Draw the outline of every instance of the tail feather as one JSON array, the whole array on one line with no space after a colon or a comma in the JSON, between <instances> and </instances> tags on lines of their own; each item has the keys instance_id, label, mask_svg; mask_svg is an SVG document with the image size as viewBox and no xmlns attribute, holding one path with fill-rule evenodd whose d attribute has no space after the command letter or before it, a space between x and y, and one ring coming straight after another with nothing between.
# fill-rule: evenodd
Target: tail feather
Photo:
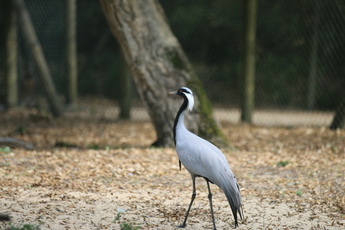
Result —
<instances>
[{"instance_id":1,"label":"tail feather","mask_svg":"<svg viewBox=\"0 0 345 230\"><path fill-rule=\"evenodd\" d=\"M242 221L244 217L244 214L242 204L242 199L240 193L240 189L238 183L236 182L237 187L239 192L240 200L240 205L239 214Z\"/></svg>"},{"instance_id":2,"label":"tail feather","mask_svg":"<svg viewBox=\"0 0 345 230\"><path fill-rule=\"evenodd\" d=\"M243 219L242 199L241 200L240 190L235 178L234 177L230 177L230 181L229 182L229 178L225 181L224 182L220 187L223 191L230 205L235 222L235 225L237 228L238 224L238 218L237 214L239 214L240 218ZM223 179L225 179L224 176Z\"/></svg>"}]
</instances>

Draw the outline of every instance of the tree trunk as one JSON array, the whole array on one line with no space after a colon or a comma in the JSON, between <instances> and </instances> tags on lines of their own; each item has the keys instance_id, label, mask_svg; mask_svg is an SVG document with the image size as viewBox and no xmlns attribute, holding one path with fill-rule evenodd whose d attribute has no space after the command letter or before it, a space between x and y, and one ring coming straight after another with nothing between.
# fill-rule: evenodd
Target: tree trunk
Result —
<instances>
[{"instance_id":1,"label":"tree trunk","mask_svg":"<svg viewBox=\"0 0 345 230\"><path fill-rule=\"evenodd\" d=\"M77 54L76 31L76 0L67 0L67 24L66 22L67 30L67 64L69 84L68 85L69 90L68 94L67 101L70 104L75 104L77 100L78 91L77 78Z\"/></svg>"},{"instance_id":2,"label":"tree trunk","mask_svg":"<svg viewBox=\"0 0 345 230\"><path fill-rule=\"evenodd\" d=\"M50 105L50 109L54 117L61 116L62 112L59 101L53 81L47 64L43 53L42 48L36 35L31 19L27 10L24 4L23 0L13 0L13 2L17 11L23 33L28 44L29 44L29 48L31 52L35 63L39 73L39 77L42 83Z\"/></svg>"},{"instance_id":3,"label":"tree trunk","mask_svg":"<svg viewBox=\"0 0 345 230\"><path fill-rule=\"evenodd\" d=\"M119 119L123 119L126 120L130 119L131 103L131 83L130 74L127 66L123 59L123 57L120 57L121 63L122 65L120 75L120 91L119 106L120 108ZM119 51L119 56L121 55Z\"/></svg>"},{"instance_id":4,"label":"tree trunk","mask_svg":"<svg viewBox=\"0 0 345 230\"><path fill-rule=\"evenodd\" d=\"M241 116L241 121L251 123L252 121L252 116L254 108L255 90L255 42L256 18L257 0L245 0L244 7L245 25L244 44L245 53L244 62L244 74L242 82L243 91L242 89Z\"/></svg>"},{"instance_id":5,"label":"tree trunk","mask_svg":"<svg viewBox=\"0 0 345 230\"><path fill-rule=\"evenodd\" d=\"M7 91L6 89L7 97L7 107L13 107L18 104L18 86L17 61L17 22L16 13L12 3L10 0L6 0L5 3L7 24L6 25L6 65L5 69L7 85Z\"/></svg>"},{"instance_id":6,"label":"tree trunk","mask_svg":"<svg viewBox=\"0 0 345 230\"><path fill-rule=\"evenodd\" d=\"M333 120L331 126L330 124L330 129L335 130L333 129L343 128L344 130L345 126L345 97L344 95L337 109Z\"/></svg>"},{"instance_id":7,"label":"tree trunk","mask_svg":"<svg viewBox=\"0 0 345 230\"><path fill-rule=\"evenodd\" d=\"M119 43L139 94L142 100L145 104L157 132L157 140L154 144L157 146L173 146L173 137L172 132L173 122L178 109L182 102L176 103L172 103L172 99L169 99L167 93L183 86L189 87L193 90L195 99L195 110L187 119L186 125L193 131L213 142L225 144L226 142L224 137L213 119L211 107L199 80L195 73L175 36L173 35L166 19L162 8L156 0L139 1L135 0L120 1L116 0L100 0L102 7L112 31Z\"/></svg>"}]
</instances>

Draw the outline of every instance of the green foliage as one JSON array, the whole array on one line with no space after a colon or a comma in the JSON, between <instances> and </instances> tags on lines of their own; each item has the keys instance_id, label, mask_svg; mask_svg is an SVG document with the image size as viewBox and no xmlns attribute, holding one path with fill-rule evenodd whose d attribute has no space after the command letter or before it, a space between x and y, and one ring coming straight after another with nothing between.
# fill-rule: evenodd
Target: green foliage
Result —
<instances>
[{"instance_id":1,"label":"green foliage","mask_svg":"<svg viewBox=\"0 0 345 230\"><path fill-rule=\"evenodd\" d=\"M91 144L87 146L87 150L88 149L98 150L103 149L108 151L112 148L108 145L107 144L104 148L97 144Z\"/></svg>"},{"instance_id":2,"label":"green foliage","mask_svg":"<svg viewBox=\"0 0 345 230\"><path fill-rule=\"evenodd\" d=\"M87 149L89 149L98 150L102 148L97 144L92 144L88 146L87 145Z\"/></svg>"},{"instance_id":3,"label":"green foliage","mask_svg":"<svg viewBox=\"0 0 345 230\"><path fill-rule=\"evenodd\" d=\"M124 222L126 223L120 223L120 229L123 230L137 230L142 228L139 226L135 226L135 222L134 224L128 223ZM124 212L125 211L121 209L117 214L113 222L116 223L116 222L120 222L120 219L122 215Z\"/></svg>"},{"instance_id":4,"label":"green foliage","mask_svg":"<svg viewBox=\"0 0 345 230\"><path fill-rule=\"evenodd\" d=\"M296 195L301 196L303 195L303 193L301 189L300 189L296 191Z\"/></svg>"},{"instance_id":5,"label":"green foliage","mask_svg":"<svg viewBox=\"0 0 345 230\"><path fill-rule=\"evenodd\" d=\"M20 125L16 127L13 132L17 134L24 135L26 127L25 129L25 126L21 125Z\"/></svg>"},{"instance_id":6,"label":"green foliage","mask_svg":"<svg viewBox=\"0 0 345 230\"><path fill-rule=\"evenodd\" d=\"M124 212L118 212L113 222L116 222L120 220L121 216L121 214Z\"/></svg>"},{"instance_id":7,"label":"green foliage","mask_svg":"<svg viewBox=\"0 0 345 230\"><path fill-rule=\"evenodd\" d=\"M3 148L0 147L0 153L7 154L11 152L11 148L8 146L7 146Z\"/></svg>"},{"instance_id":8,"label":"green foliage","mask_svg":"<svg viewBox=\"0 0 345 230\"><path fill-rule=\"evenodd\" d=\"M123 230L137 230L142 228L139 226L133 226L132 224L126 223L121 223L120 225L120 229Z\"/></svg>"},{"instance_id":9,"label":"green foliage","mask_svg":"<svg viewBox=\"0 0 345 230\"><path fill-rule=\"evenodd\" d=\"M39 225L25 224L21 226L15 226L12 224L11 223L8 229L9 230L39 230L40 228L40 226Z\"/></svg>"},{"instance_id":10,"label":"green foliage","mask_svg":"<svg viewBox=\"0 0 345 230\"><path fill-rule=\"evenodd\" d=\"M56 142L54 146L57 147L74 148L77 148L78 146L72 143L67 142L63 141L59 141L57 142Z\"/></svg>"},{"instance_id":11,"label":"green foliage","mask_svg":"<svg viewBox=\"0 0 345 230\"><path fill-rule=\"evenodd\" d=\"M290 163L289 161L279 161L277 164L277 166L281 166L284 167Z\"/></svg>"}]
</instances>

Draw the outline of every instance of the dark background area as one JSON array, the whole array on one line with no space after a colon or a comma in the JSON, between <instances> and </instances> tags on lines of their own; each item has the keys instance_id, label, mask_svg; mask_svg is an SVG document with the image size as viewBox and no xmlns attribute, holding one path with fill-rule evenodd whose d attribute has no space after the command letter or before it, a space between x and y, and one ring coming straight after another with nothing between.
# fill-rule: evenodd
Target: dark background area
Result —
<instances>
[{"instance_id":1,"label":"dark background area","mask_svg":"<svg viewBox=\"0 0 345 230\"><path fill-rule=\"evenodd\" d=\"M303 110L335 110L345 87L345 46L345 2L340 0L328 1L314 0L283 1L263 0L258 2L257 23L256 91L255 102L256 108L294 109ZM240 103L239 80L242 75L241 61L243 57L243 6L241 0L229 1L223 0L205 1L160 0L172 29L193 65L206 89L208 95L214 105L227 108L238 108ZM119 99L119 77L126 70L118 46L110 31L98 1L92 0L77 1L78 82L79 97L95 97L108 98L115 101ZM46 1L25 1L46 57L59 94L66 95L67 91L65 23L66 10L65 1L48 0ZM28 79L34 79L34 90L28 94L41 94L41 86L37 79L33 62L22 34L19 29L19 67L20 97L23 101L28 95L25 84ZM313 49L317 49L315 84L311 84L310 75ZM4 86L4 52L0 52L0 84ZM0 31L4 31L5 24L4 17L5 12L1 12ZM311 90L315 90L312 104L308 103L308 96ZM5 34L0 32L0 43L4 44ZM0 88L1 101L4 99L4 87ZM133 99L139 99L133 86ZM4 11L4 7L0 6L0 11ZM316 43L313 42L316 36Z\"/></svg>"}]
</instances>

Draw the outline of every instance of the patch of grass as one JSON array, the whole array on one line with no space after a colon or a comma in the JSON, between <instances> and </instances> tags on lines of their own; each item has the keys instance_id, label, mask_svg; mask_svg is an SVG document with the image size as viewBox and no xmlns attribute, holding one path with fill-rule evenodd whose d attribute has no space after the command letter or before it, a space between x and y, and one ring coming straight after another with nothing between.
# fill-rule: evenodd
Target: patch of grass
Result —
<instances>
[{"instance_id":1,"label":"patch of grass","mask_svg":"<svg viewBox=\"0 0 345 230\"><path fill-rule=\"evenodd\" d=\"M77 148L78 146L72 143L61 141L57 141L54 146L55 147L60 147L73 148Z\"/></svg>"},{"instance_id":2,"label":"patch of grass","mask_svg":"<svg viewBox=\"0 0 345 230\"><path fill-rule=\"evenodd\" d=\"M126 223L122 223L121 225L120 223L120 229L123 230L137 230L142 228L139 226L134 226L131 224Z\"/></svg>"},{"instance_id":3,"label":"patch of grass","mask_svg":"<svg viewBox=\"0 0 345 230\"><path fill-rule=\"evenodd\" d=\"M136 226L135 222L134 224L133 224L125 222L124 223L120 223L120 230L137 230L142 228L140 226ZM116 223L116 222L120 222L121 215L125 212L124 211L123 209L118 209L118 212L113 222Z\"/></svg>"},{"instance_id":4,"label":"patch of grass","mask_svg":"<svg viewBox=\"0 0 345 230\"><path fill-rule=\"evenodd\" d=\"M21 226L15 226L11 224L13 223L10 223L10 225L8 229L9 230L38 230L40 229L39 225L25 224Z\"/></svg>"},{"instance_id":5,"label":"patch of grass","mask_svg":"<svg viewBox=\"0 0 345 230\"><path fill-rule=\"evenodd\" d=\"M4 154L9 154L11 152L11 148L8 146L7 146L3 148L0 147L0 152Z\"/></svg>"},{"instance_id":6,"label":"patch of grass","mask_svg":"<svg viewBox=\"0 0 345 230\"><path fill-rule=\"evenodd\" d=\"M92 144L88 146L87 145L87 149L98 150L102 148L97 144Z\"/></svg>"},{"instance_id":7,"label":"patch of grass","mask_svg":"<svg viewBox=\"0 0 345 230\"><path fill-rule=\"evenodd\" d=\"M25 127L22 125L20 125L16 127L13 132L17 134L24 135L25 133Z\"/></svg>"},{"instance_id":8,"label":"patch of grass","mask_svg":"<svg viewBox=\"0 0 345 230\"><path fill-rule=\"evenodd\" d=\"M116 222L120 220L122 212L118 212L116 217L115 218L113 222Z\"/></svg>"},{"instance_id":9,"label":"patch of grass","mask_svg":"<svg viewBox=\"0 0 345 230\"><path fill-rule=\"evenodd\" d=\"M280 161L277 163L277 167L278 166L284 167L290 163L289 161Z\"/></svg>"},{"instance_id":10,"label":"patch of grass","mask_svg":"<svg viewBox=\"0 0 345 230\"><path fill-rule=\"evenodd\" d=\"M0 162L0 167L8 167L11 165L9 163L5 162L4 163Z\"/></svg>"},{"instance_id":11,"label":"patch of grass","mask_svg":"<svg viewBox=\"0 0 345 230\"><path fill-rule=\"evenodd\" d=\"M89 146L88 144L87 149L98 150L102 150L103 148L103 147L97 144L92 144L90 145ZM111 147L107 145L104 147L104 150L109 151L111 150Z\"/></svg>"},{"instance_id":12,"label":"patch of grass","mask_svg":"<svg viewBox=\"0 0 345 230\"><path fill-rule=\"evenodd\" d=\"M302 189L301 191L300 189L296 191L296 195L301 196L303 195Z\"/></svg>"}]
</instances>

